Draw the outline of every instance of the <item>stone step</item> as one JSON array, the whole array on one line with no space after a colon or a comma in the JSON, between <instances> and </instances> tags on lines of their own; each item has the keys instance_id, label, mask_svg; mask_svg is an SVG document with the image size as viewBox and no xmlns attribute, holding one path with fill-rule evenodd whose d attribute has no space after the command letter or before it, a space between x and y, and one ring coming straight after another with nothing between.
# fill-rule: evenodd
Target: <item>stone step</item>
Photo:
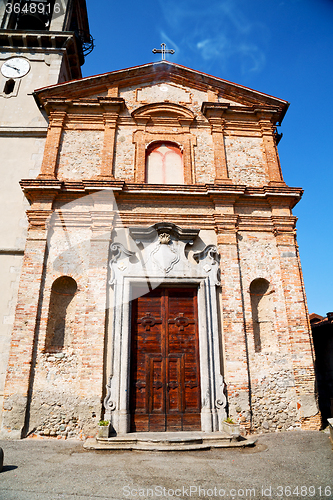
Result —
<instances>
[{"instance_id":1,"label":"stone step","mask_svg":"<svg viewBox=\"0 0 333 500\"><path fill-rule=\"evenodd\" d=\"M234 439L222 432L209 433L197 432L177 432L173 433L167 432L156 433L156 432L149 433L141 432L120 435L108 438L88 438L84 445L84 449L105 450L121 450L164 451L185 451L215 448L221 448L253 446L257 440L253 438L245 438L241 437Z\"/></svg>"}]
</instances>

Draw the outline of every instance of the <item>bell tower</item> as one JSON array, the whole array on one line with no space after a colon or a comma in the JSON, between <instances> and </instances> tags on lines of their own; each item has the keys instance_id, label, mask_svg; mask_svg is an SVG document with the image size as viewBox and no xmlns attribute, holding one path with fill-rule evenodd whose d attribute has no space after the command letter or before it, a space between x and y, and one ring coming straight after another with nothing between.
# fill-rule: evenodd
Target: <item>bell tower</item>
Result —
<instances>
[{"instance_id":1,"label":"bell tower","mask_svg":"<svg viewBox=\"0 0 333 500\"><path fill-rule=\"evenodd\" d=\"M0 0L0 186L1 190L0 203L0 280L1 293L0 310L0 408L2 408L3 391L13 319L15 311L19 278L25 245L27 224L26 211L29 207L20 188L19 181L24 178L34 178L39 174L47 131L48 120L36 103L33 94L35 89L82 78L81 70L85 57L93 48L93 41L89 29L86 0Z\"/></svg>"}]
</instances>

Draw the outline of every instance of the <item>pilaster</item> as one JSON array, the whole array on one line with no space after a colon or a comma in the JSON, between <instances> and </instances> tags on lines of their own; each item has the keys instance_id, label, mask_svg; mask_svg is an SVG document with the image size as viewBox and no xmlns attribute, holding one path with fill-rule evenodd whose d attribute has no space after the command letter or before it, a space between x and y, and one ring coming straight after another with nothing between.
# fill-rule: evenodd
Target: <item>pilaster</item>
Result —
<instances>
[{"instance_id":1,"label":"pilaster","mask_svg":"<svg viewBox=\"0 0 333 500\"><path fill-rule=\"evenodd\" d=\"M215 183L219 184L222 183L231 182L228 175L225 146L224 139L224 129L225 125L224 114L228 108L228 104L220 104L216 103L209 105L209 103L204 103L202 110L208 120L211 127L211 131L213 140L214 150L215 179Z\"/></svg>"},{"instance_id":2,"label":"pilaster","mask_svg":"<svg viewBox=\"0 0 333 500\"><path fill-rule=\"evenodd\" d=\"M101 416L101 399L103 395L103 386L105 382L104 363L104 345L106 341L106 331L108 276L108 272L109 250L114 217L115 213L112 204L108 210L98 194L99 198L95 203L94 209L90 212L92 221L91 229L92 233L90 244L90 253L89 268L87 271L88 282L87 291L87 305L85 313L84 339L82 349L82 365L80 381L81 392L93 402L96 414Z\"/></svg>"},{"instance_id":3,"label":"pilaster","mask_svg":"<svg viewBox=\"0 0 333 500\"><path fill-rule=\"evenodd\" d=\"M63 129L67 115L66 111L67 105L61 109L55 110L50 113L50 119L46 141L45 145L44 154L41 171L37 179L56 179L56 174L57 162Z\"/></svg>"},{"instance_id":4,"label":"pilaster","mask_svg":"<svg viewBox=\"0 0 333 500\"><path fill-rule=\"evenodd\" d=\"M118 117L120 112L123 107L123 103L116 97L109 96L102 101L100 100L104 109L103 117L104 123L104 138L102 156L101 170L98 178L105 180L114 180L113 168L115 147L115 141ZM111 102L113 98L115 102Z\"/></svg>"},{"instance_id":5,"label":"pilaster","mask_svg":"<svg viewBox=\"0 0 333 500\"><path fill-rule=\"evenodd\" d=\"M285 185L283 178L274 137L274 127L270 120L260 119L259 123L262 135L264 147L266 158L270 185Z\"/></svg>"},{"instance_id":6,"label":"pilaster","mask_svg":"<svg viewBox=\"0 0 333 500\"><path fill-rule=\"evenodd\" d=\"M11 341L11 347L4 393L3 422L1 432L2 436L15 439L23 437L29 413L29 397L33 381L37 329L43 292L44 278L44 273L47 257L47 243L48 221L52 214L52 206L54 195L50 194L48 200L44 197L44 209L32 206L32 210L27 211L29 226L21 275L14 324Z\"/></svg>"},{"instance_id":7,"label":"pilaster","mask_svg":"<svg viewBox=\"0 0 333 500\"><path fill-rule=\"evenodd\" d=\"M275 228L276 241L280 259L280 264L288 323L291 360L293 367L297 400L298 419L302 422L302 428L319 428L320 421L317 404L314 396L315 390L314 355L304 287L296 237L296 218L292 218L272 217Z\"/></svg>"},{"instance_id":8,"label":"pilaster","mask_svg":"<svg viewBox=\"0 0 333 500\"><path fill-rule=\"evenodd\" d=\"M247 344L244 320L244 309L243 300L242 279L238 251L237 234L238 216L233 214L226 214L216 213L214 217L217 236L217 243L220 256L222 297L222 304L223 326L225 379L227 386L228 403L230 416L237 417L236 408L241 406L242 414L242 423L246 429L250 430L250 395Z\"/></svg>"}]
</instances>

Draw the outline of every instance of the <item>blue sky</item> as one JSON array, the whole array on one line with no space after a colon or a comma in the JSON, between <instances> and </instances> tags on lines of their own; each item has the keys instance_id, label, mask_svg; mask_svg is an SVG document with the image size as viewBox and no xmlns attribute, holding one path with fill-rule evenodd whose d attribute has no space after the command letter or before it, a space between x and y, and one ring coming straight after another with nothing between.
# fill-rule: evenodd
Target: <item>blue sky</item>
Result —
<instances>
[{"instance_id":1,"label":"blue sky","mask_svg":"<svg viewBox=\"0 0 333 500\"><path fill-rule=\"evenodd\" d=\"M213 0L206 2L199 0L154 0L118 2L107 0L87 0L91 32L95 40L96 47L82 68L84 77L160 60L160 56L152 54L152 49L164 42L177 52L168 60L219 77L289 101L291 105L279 131L284 133L278 149L285 181L288 185L304 188L305 192L302 200L293 211L298 218L298 240L309 307L309 311L324 315L333 309L333 270L332 255L333 239L332 208L333 174L332 163L333 129L332 125L333 111L333 0Z\"/></svg>"}]
</instances>

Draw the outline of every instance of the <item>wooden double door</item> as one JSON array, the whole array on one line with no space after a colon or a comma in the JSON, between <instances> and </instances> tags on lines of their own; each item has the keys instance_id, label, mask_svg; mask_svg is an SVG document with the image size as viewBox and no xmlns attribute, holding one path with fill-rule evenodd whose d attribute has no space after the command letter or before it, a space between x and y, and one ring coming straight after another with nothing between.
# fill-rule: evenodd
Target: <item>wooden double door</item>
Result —
<instances>
[{"instance_id":1,"label":"wooden double door","mask_svg":"<svg viewBox=\"0 0 333 500\"><path fill-rule=\"evenodd\" d=\"M131 368L130 397L131 431L172 431L201 430L201 424L200 414L201 408L197 308L197 290L193 288L161 288L154 289L149 293L138 298L132 302Z\"/></svg>"}]
</instances>

